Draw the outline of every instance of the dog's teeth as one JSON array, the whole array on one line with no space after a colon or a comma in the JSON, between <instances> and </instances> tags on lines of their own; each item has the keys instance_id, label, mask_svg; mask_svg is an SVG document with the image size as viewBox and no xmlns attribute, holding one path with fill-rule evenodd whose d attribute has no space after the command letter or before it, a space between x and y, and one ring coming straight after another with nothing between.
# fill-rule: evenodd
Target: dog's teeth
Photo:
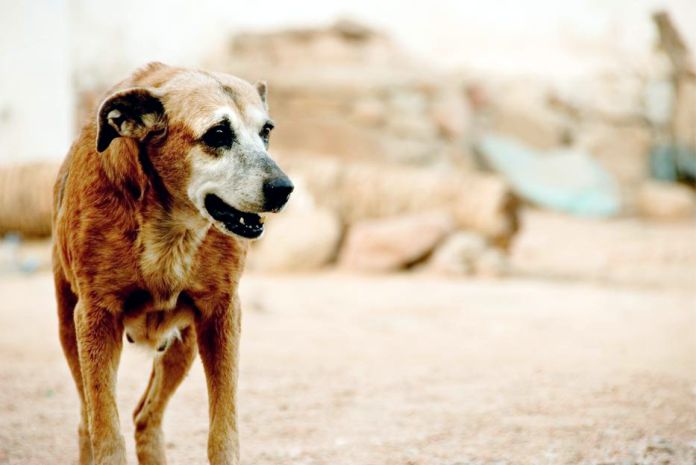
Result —
<instances>
[{"instance_id":1,"label":"dog's teeth","mask_svg":"<svg viewBox=\"0 0 696 465\"><path fill-rule=\"evenodd\" d=\"M264 224L265 218L264 216L259 215L259 221L258 219L259 224Z\"/></svg>"},{"instance_id":2,"label":"dog's teeth","mask_svg":"<svg viewBox=\"0 0 696 465\"><path fill-rule=\"evenodd\" d=\"M240 216L239 221L241 224L245 224L245 221L243 217L241 217Z\"/></svg>"}]
</instances>

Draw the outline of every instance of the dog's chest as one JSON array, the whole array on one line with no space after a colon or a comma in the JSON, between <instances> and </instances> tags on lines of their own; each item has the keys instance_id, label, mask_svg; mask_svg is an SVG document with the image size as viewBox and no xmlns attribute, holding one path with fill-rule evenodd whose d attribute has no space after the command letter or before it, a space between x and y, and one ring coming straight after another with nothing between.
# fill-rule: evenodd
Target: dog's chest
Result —
<instances>
[{"instance_id":1,"label":"dog's chest","mask_svg":"<svg viewBox=\"0 0 696 465\"><path fill-rule=\"evenodd\" d=\"M169 222L151 224L143 227L139 236L141 253L139 262L141 274L149 291L153 298L155 307L164 310L173 308L176 304L179 295L186 285L190 277L191 270L201 245L208 231L209 226L196 224L185 227L187 223Z\"/></svg>"}]
</instances>

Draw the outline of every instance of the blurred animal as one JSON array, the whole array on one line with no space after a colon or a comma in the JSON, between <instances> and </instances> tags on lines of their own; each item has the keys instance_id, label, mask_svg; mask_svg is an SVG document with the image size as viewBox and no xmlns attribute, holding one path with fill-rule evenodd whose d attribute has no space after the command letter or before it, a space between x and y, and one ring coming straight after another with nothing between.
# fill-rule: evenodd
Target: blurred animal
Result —
<instances>
[{"instance_id":1,"label":"blurred animal","mask_svg":"<svg viewBox=\"0 0 696 465\"><path fill-rule=\"evenodd\" d=\"M81 400L81 421L79 427L80 465L126 465L124 439L120 432L115 395L116 375L125 331L127 340L154 348L154 360L149 384L134 412L136 448L139 464L165 464L161 423L166 404L190 368L197 349L207 377L210 423L207 458L213 465L231 465L239 462L236 400L240 307L237 290L249 242L263 233L262 213L279 211L287 201L294 185L266 152L273 123L268 115L265 82L253 85L230 75L171 67L153 62L113 88L100 105L96 117L86 122L60 170L54 190L54 270L61 342Z\"/></svg>"}]
</instances>

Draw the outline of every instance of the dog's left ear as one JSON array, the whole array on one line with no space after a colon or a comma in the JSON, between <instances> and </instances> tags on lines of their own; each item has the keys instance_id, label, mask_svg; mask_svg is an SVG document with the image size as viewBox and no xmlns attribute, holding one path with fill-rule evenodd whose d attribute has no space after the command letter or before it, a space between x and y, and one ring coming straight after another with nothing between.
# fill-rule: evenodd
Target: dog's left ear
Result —
<instances>
[{"instance_id":1,"label":"dog's left ear","mask_svg":"<svg viewBox=\"0 0 696 465\"><path fill-rule=\"evenodd\" d=\"M267 85L266 81L257 81L254 85L259 95L260 96L266 110L268 110L267 95Z\"/></svg>"},{"instance_id":2,"label":"dog's left ear","mask_svg":"<svg viewBox=\"0 0 696 465\"><path fill-rule=\"evenodd\" d=\"M98 153L107 149L114 138L121 137L127 137L143 141L150 133L164 131L166 124L163 105L159 99L149 90L145 88L131 88L114 93L101 104L98 113L97 144Z\"/></svg>"}]
</instances>

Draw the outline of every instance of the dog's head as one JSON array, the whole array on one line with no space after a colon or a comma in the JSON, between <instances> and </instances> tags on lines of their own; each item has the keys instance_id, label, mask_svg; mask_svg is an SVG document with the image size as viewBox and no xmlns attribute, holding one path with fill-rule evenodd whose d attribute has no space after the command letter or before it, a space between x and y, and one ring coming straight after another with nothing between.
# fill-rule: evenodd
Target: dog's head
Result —
<instances>
[{"instance_id":1,"label":"dog's head","mask_svg":"<svg viewBox=\"0 0 696 465\"><path fill-rule=\"evenodd\" d=\"M253 85L231 75L173 68L158 64L150 66L126 82L127 88L116 91L103 101L98 112L97 149L101 153L109 148L115 138L124 138L137 142L142 163L152 165L143 169L160 184L159 188L175 201L188 203L225 233L255 239L263 233L262 212L278 212L286 204L294 185L268 154L269 137L274 125L268 114L266 83L260 82Z\"/></svg>"}]
</instances>

